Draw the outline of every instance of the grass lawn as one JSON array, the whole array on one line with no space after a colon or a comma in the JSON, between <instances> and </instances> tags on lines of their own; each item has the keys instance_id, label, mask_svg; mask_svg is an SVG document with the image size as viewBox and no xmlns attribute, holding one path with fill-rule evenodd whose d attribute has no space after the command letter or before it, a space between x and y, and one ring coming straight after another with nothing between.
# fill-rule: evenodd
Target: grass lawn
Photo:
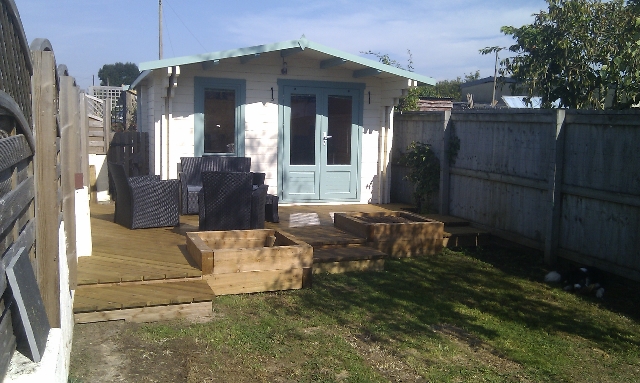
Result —
<instances>
[{"instance_id":1,"label":"grass lawn","mask_svg":"<svg viewBox=\"0 0 640 383\"><path fill-rule=\"evenodd\" d=\"M637 284L615 282L607 290L604 300L565 292L558 286L551 286L540 282L546 272L540 255L527 250L492 247L468 252L446 251L440 256L387 261L384 272L315 276L312 289L282 292L218 297L214 302L214 319L205 323L171 322L130 326L122 337L122 353L135 348L151 356L128 355L130 373L137 375L160 366L168 357L181 372L181 378L189 382L396 382L640 382L640 321ZM82 382L83 373L72 361L72 375Z\"/></svg>"}]
</instances>

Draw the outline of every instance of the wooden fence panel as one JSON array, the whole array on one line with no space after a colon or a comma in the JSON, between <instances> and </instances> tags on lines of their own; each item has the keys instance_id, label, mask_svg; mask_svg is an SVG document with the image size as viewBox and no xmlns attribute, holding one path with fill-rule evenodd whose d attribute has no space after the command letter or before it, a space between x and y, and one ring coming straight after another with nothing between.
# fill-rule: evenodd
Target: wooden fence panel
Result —
<instances>
[{"instance_id":1,"label":"wooden fence panel","mask_svg":"<svg viewBox=\"0 0 640 383\"><path fill-rule=\"evenodd\" d=\"M60 157L58 141L59 137L59 129L57 123L58 97L58 88L56 72L55 58L52 51L35 50L31 52L34 65L33 88L33 102L36 113L34 117L34 128L37 136L36 145L37 156L35 160L36 188L36 210L38 214L36 229L36 252L37 270L36 275L49 321L51 326L56 328L61 326L60 299L60 284L59 235L58 230L62 219L60 195L61 184L60 179Z\"/></svg>"},{"instance_id":2,"label":"wooden fence panel","mask_svg":"<svg viewBox=\"0 0 640 383\"><path fill-rule=\"evenodd\" d=\"M28 252L33 263L35 252L33 248L35 239L34 234L35 211L34 206L35 189L34 185L33 168L34 140L29 126L17 103L7 94L0 90L0 249L2 269L1 279L6 280L4 270L16 253L23 248ZM2 338L0 345L0 378L3 378L16 345L16 340L10 318L15 307L10 307L12 300L11 294L2 294L0 300L0 331ZM7 285L2 282L2 293Z\"/></svg>"},{"instance_id":3,"label":"wooden fence panel","mask_svg":"<svg viewBox=\"0 0 640 383\"><path fill-rule=\"evenodd\" d=\"M565 170L562 180L562 217L558 245L559 255L575 260L587 258L588 262L636 279L640 279L640 150L640 113L616 112L601 113L581 111L567 111L565 130L566 141L564 162Z\"/></svg>"},{"instance_id":4,"label":"wooden fence panel","mask_svg":"<svg viewBox=\"0 0 640 383\"><path fill-rule=\"evenodd\" d=\"M592 265L640 281L640 150L640 114L636 111L615 112L562 110L503 110L477 111L452 112L448 126L439 126L439 117L427 115L444 113L408 113L396 115L394 144L405 145L413 139L441 147L440 153L447 153L446 136L457 137L461 143L455 165L443 170L441 179L449 179L448 199L441 189L441 212L467 219L497 235L544 251L547 263L554 263L557 255L588 265ZM438 136L444 127L445 137Z\"/></svg>"}]
</instances>

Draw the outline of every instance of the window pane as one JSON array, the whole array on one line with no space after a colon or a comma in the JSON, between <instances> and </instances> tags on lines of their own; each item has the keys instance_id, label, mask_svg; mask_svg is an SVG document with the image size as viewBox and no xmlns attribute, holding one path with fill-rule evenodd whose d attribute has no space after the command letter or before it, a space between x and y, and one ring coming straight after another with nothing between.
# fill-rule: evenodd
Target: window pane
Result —
<instances>
[{"instance_id":1,"label":"window pane","mask_svg":"<svg viewBox=\"0 0 640 383\"><path fill-rule=\"evenodd\" d=\"M235 152L236 127L236 112L235 90L215 89L205 89L204 112L204 153L231 153Z\"/></svg>"},{"instance_id":2,"label":"window pane","mask_svg":"<svg viewBox=\"0 0 640 383\"><path fill-rule=\"evenodd\" d=\"M316 112L316 99L315 95L291 95L290 144L290 165L315 165Z\"/></svg>"},{"instance_id":3,"label":"window pane","mask_svg":"<svg viewBox=\"0 0 640 383\"><path fill-rule=\"evenodd\" d=\"M327 135L332 137L327 139L327 165L351 165L351 147L352 125L352 96L328 96L328 131Z\"/></svg>"}]
</instances>

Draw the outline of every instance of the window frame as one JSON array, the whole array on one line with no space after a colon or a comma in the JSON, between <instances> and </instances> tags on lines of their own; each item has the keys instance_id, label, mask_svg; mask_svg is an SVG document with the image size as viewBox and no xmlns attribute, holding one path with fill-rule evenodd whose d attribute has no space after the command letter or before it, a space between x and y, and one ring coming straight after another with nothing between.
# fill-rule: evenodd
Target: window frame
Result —
<instances>
[{"instance_id":1,"label":"window frame","mask_svg":"<svg viewBox=\"0 0 640 383\"><path fill-rule=\"evenodd\" d=\"M198 157L203 156L221 156L244 157L245 149L245 115L246 93L246 80L242 79L212 78L214 77L194 77L194 156ZM204 125L205 93L205 89L214 89L233 90L235 94L235 151L228 153L204 153Z\"/></svg>"}]
</instances>

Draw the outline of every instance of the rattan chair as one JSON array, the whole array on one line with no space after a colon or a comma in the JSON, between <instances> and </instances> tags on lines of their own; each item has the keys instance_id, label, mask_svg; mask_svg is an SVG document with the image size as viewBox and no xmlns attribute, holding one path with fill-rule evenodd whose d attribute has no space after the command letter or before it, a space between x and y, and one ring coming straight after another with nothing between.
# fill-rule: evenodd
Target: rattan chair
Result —
<instances>
[{"instance_id":1,"label":"rattan chair","mask_svg":"<svg viewBox=\"0 0 640 383\"><path fill-rule=\"evenodd\" d=\"M265 208L268 186L263 184L257 185L253 185L254 190L252 192L251 210L250 221L250 229L264 229L265 225ZM264 175L262 178L264 179Z\"/></svg>"},{"instance_id":2,"label":"rattan chair","mask_svg":"<svg viewBox=\"0 0 640 383\"><path fill-rule=\"evenodd\" d=\"M265 214L265 202L268 185L252 186L253 173L245 172L202 172L203 187L199 194L199 230L239 230L264 228Z\"/></svg>"},{"instance_id":3,"label":"rattan chair","mask_svg":"<svg viewBox=\"0 0 640 383\"><path fill-rule=\"evenodd\" d=\"M109 173L113 180L116 188L114 222L131 229L173 226L179 225L179 180L160 180L160 176L147 176L127 177L123 165L109 162L108 167Z\"/></svg>"},{"instance_id":4,"label":"rattan chair","mask_svg":"<svg viewBox=\"0 0 640 383\"><path fill-rule=\"evenodd\" d=\"M247 157L204 156L206 157L181 157L180 168L178 175L181 186L181 214L199 214L198 199L198 194L202 188L202 180L201 173L208 171L233 172L249 172L251 165L251 159Z\"/></svg>"}]
</instances>

